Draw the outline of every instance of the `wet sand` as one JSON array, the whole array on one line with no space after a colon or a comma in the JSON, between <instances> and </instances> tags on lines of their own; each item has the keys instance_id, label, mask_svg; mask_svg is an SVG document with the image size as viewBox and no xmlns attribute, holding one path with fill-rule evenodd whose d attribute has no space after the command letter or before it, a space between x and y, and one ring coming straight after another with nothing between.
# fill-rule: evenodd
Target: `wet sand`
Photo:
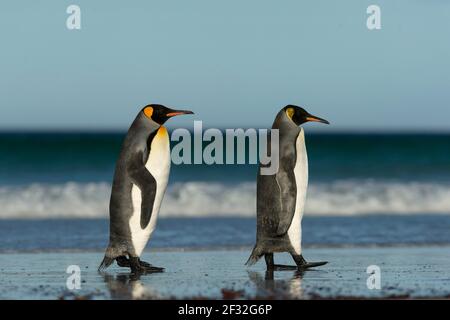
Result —
<instances>
[{"instance_id":1,"label":"wet sand","mask_svg":"<svg viewBox=\"0 0 450 320\"><path fill-rule=\"evenodd\" d=\"M450 296L450 247L446 246L426 247L344 248L305 248L304 255L309 261L328 260L328 265L301 274L291 271L282 271L272 274L266 273L263 261L248 269L244 264L250 252L250 248L243 250L177 251L151 251L144 254L143 259L156 265L166 267L166 272L138 276L130 275L127 269L123 269L116 266L111 267L103 274L98 273L97 267L103 256L103 252L14 253L10 254L0 254L0 299L179 299L183 298L230 299L251 299L258 298L281 299L354 298L446 298ZM69 265L79 265L81 272L81 290L68 290L65 283L70 275L65 271ZM368 289L366 282L369 275L366 271L369 265L378 265L381 271L381 289ZM275 256L277 263L292 264L289 255L280 254Z\"/></svg>"}]
</instances>

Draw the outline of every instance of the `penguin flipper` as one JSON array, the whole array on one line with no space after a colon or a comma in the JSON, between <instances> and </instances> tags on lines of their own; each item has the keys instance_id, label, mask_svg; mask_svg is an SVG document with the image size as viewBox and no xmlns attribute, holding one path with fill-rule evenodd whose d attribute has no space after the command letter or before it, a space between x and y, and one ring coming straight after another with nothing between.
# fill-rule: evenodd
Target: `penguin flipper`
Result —
<instances>
[{"instance_id":1,"label":"penguin flipper","mask_svg":"<svg viewBox=\"0 0 450 320\"><path fill-rule=\"evenodd\" d=\"M151 218L152 213L153 209L154 201L156 194L156 188L157 184L155 179L152 175L146 168L144 162L143 151L136 153L128 159L127 167L129 176L134 184L138 186L141 191L141 195L142 199L141 204L141 215L140 220L141 228L144 229L148 224Z\"/></svg>"},{"instance_id":2,"label":"penguin flipper","mask_svg":"<svg viewBox=\"0 0 450 320\"><path fill-rule=\"evenodd\" d=\"M295 176L293 171L289 170L290 171L280 172L275 177L280 193L280 199L278 215L278 225L276 231L276 236L281 236L285 234L288 230L292 222L295 213L296 199L296 194L297 190L295 182Z\"/></svg>"},{"instance_id":3,"label":"penguin flipper","mask_svg":"<svg viewBox=\"0 0 450 320\"><path fill-rule=\"evenodd\" d=\"M143 229L147 226L150 221L153 209L154 201L156 194L156 181L151 174L150 175L153 180L153 185L149 186L142 191L141 217L140 224L141 222L141 228Z\"/></svg>"}]
</instances>

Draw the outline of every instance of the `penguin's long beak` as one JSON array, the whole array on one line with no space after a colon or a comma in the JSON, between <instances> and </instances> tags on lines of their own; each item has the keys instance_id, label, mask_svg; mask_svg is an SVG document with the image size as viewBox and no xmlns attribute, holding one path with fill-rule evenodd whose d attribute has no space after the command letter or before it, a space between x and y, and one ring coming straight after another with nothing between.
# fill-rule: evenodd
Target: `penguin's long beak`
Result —
<instances>
[{"instance_id":1,"label":"penguin's long beak","mask_svg":"<svg viewBox=\"0 0 450 320\"><path fill-rule=\"evenodd\" d=\"M309 113L306 117L306 121L309 122L318 122L326 124L330 124L327 120L314 116L310 114Z\"/></svg>"},{"instance_id":2,"label":"penguin's long beak","mask_svg":"<svg viewBox=\"0 0 450 320\"><path fill-rule=\"evenodd\" d=\"M168 117L171 117L180 115L191 114L195 114L191 111L187 110L173 110L165 115Z\"/></svg>"}]
</instances>

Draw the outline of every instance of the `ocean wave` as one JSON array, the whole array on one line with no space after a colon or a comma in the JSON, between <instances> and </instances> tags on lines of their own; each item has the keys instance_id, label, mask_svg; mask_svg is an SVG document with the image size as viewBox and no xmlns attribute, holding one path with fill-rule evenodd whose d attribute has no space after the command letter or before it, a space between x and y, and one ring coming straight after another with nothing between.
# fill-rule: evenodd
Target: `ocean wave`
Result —
<instances>
[{"instance_id":1,"label":"ocean wave","mask_svg":"<svg viewBox=\"0 0 450 320\"><path fill-rule=\"evenodd\" d=\"M450 185L419 182L385 182L373 180L349 180L326 183L314 183L309 186L306 207L306 215L344 216L374 214L419 214L423 213L450 214ZM108 208L110 193L110 183L66 183L57 185L35 184L24 186L0 186L0 219L43 218L103 218L108 216ZM251 217L255 216L256 188L254 183L242 183L235 185L226 185L218 183L193 182L171 184L167 191L161 209L161 217L201 217L234 216Z\"/></svg>"}]
</instances>

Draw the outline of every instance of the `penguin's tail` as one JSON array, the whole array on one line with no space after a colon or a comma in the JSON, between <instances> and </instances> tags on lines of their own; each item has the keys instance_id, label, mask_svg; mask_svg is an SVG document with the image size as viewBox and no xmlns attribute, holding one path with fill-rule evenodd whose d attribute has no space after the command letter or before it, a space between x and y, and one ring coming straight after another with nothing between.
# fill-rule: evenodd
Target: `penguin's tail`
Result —
<instances>
[{"instance_id":1,"label":"penguin's tail","mask_svg":"<svg viewBox=\"0 0 450 320\"><path fill-rule=\"evenodd\" d=\"M260 249L260 247L258 247L258 244L256 244L252 251L252 252L245 265L250 266L255 264L263 255L263 250Z\"/></svg>"},{"instance_id":2,"label":"penguin's tail","mask_svg":"<svg viewBox=\"0 0 450 320\"><path fill-rule=\"evenodd\" d=\"M115 260L115 259L121 255L116 253L120 251L115 247L110 244L107 248L106 251L105 255L99 267L98 266L98 271L102 271L109 267Z\"/></svg>"},{"instance_id":3,"label":"penguin's tail","mask_svg":"<svg viewBox=\"0 0 450 320\"><path fill-rule=\"evenodd\" d=\"M109 257L106 255L105 255L99 267L98 266L98 271L102 271L109 267L113 262L114 262L115 258Z\"/></svg>"}]
</instances>

